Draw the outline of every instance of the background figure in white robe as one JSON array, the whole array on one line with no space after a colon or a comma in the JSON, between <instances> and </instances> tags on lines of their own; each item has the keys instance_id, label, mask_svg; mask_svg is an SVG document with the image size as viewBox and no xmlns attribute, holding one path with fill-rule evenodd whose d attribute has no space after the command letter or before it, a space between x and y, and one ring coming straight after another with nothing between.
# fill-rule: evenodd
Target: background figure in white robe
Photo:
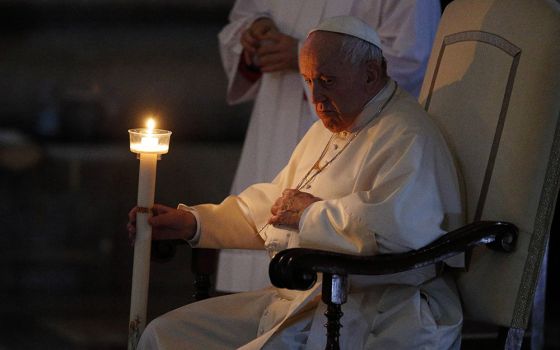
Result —
<instances>
[{"instance_id":1,"label":"background figure in white robe","mask_svg":"<svg viewBox=\"0 0 560 350\"><path fill-rule=\"evenodd\" d=\"M422 247L441 236L445 231L460 224L461 211L458 181L452 158L442 137L420 105L387 76L376 33L364 23L353 17L343 16L324 21L307 39L301 51L300 68L321 121L314 124L296 148L288 164L272 182L252 185L238 196L229 196L220 205L206 204L190 208L181 204L178 209L156 205L151 222L154 239L185 239L195 246L210 248L232 248L265 249L271 254L288 247L306 247L362 255L403 252ZM229 295L187 305L157 318L148 325L140 341L141 349L325 349L324 304L318 302L322 285L319 281L311 290L302 292L273 288ZM451 275L429 266L388 276L350 276L348 301L343 308L341 348L346 350L369 349L458 349L462 319L460 301ZM130 214L129 233L134 234L135 209Z\"/></svg>"},{"instance_id":2,"label":"background figure in white robe","mask_svg":"<svg viewBox=\"0 0 560 350\"><path fill-rule=\"evenodd\" d=\"M254 106L231 193L238 194L251 184L271 181L287 162L296 145L317 117L297 70L298 49L310 29L318 24L322 19L340 15L354 15L378 31L390 75L403 88L414 96L418 96L440 16L440 2L436 0L310 0L306 1L294 0L237 0L230 14L230 22L219 34L220 50L224 67L228 77L227 101L233 104L254 99ZM268 257L261 252L232 250L220 251L216 289L224 291L238 291L259 289L269 284L268 271ZM264 17L269 21L255 25L256 20ZM247 69L248 64L253 70Z\"/></svg>"}]
</instances>

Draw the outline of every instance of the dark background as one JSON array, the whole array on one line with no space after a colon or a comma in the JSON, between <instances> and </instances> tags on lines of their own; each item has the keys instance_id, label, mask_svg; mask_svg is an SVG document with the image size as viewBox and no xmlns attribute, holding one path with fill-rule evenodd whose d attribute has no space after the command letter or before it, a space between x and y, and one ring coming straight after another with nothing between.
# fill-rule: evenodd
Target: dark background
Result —
<instances>
[{"instance_id":1,"label":"dark background","mask_svg":"<svg viewBox=\"0 0 560 350\"><path fill-rule=\"evenodd\" d=\"M225 102L226 80L219 57L217 35L226 22L233 0L158 0L36 1L0 1L0 349L124 349L126 344L133 253L126 236L126 213L136 202L138 161L128 150L127 129L142 126L148 112L158 115L159 127L173 131L171 151L158 164L156 201L173 205L179 202L195 203L220 201L228 193L237 162L251 106L227 106ZM166 264L152 263L148 318L152 317L191 301L192 275L189 269L190 249L180 246L177 256ZM558 347L558 280L558 247L555 224L552 232L548 282L547 339L550 348Z\"/></svg>"},{"instance_id":2,"label":"dark background","mask_svg":"<svg viewBox=\"0 0 560 350\"><path fill-rule=\"evenodd\" d=\"M126 348L133 250L128 242L126 230L127 213L137 200L138 159L129 151L128 128L143 127L147 113L156 113L159 127L173 131L171 149L158 164L156 201L174 206L178 203L217 202L228 194L242 144L251 106L227 106L225 102L226 79L219 56L217 34L226 23L232 1L147 1L0 1L0 349L122 349ZM190 249L181 246L175 259L165 265L154 263L152 267L148 318L152 317L191 301L192 277L189 268Z\"/></svg>"}]
</instances>

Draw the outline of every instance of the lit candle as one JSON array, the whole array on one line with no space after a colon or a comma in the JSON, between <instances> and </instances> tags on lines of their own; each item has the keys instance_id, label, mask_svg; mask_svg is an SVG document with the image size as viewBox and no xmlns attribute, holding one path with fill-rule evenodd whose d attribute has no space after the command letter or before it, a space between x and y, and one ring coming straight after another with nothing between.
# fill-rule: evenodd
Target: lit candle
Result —
<instances>
[{"instance_id":1,"label":"lit candle","mask_svg":"<svg viewBox=\"0 0 560 350\"><path fill-rule=\"evenodd\" d=\"M133 129L129 130L130 136L130 150L135 153L142 154L149 153L160 154L164 154L168 152L171 132L165 130L155 129L155 122L151 117L147 123L147 128L143 129Z\"/></svg>"},{"instance_id":2,"label":"lit candle","mask_svg":"<svg viewBox=\"0 0 560 350\"><path fill-rule=\"evenodd\" d=\"M168 152L171 132L166 130L154 129L155 123L153 119L148 119L147 128L129 130L130 140L130 149L133 153L137 153L140 160L137 205L136 235L135 239L131 296L131 304L129 326L128 350L136 349L138 341L146 325L146 314L148 295L150 264L151 238L152 234L151 227L148 223L148 219L152 216L152 209L154 202L157 160L160 155Z\"/></svg>"}]
</instances>

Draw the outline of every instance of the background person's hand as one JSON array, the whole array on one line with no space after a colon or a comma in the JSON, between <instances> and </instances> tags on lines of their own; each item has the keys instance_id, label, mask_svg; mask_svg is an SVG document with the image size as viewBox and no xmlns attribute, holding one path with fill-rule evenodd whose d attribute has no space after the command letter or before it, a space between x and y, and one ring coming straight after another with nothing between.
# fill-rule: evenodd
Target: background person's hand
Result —
<instances>
[{"instance_id":1,"label":"background person's hand","mask_svg":"<svg viewBox=\"0 0 560 350\"><path fill-rule=\"evenodd\" d=\"M313 203L322 200L319 198L314 196L309 193L300 191L295 189L287 189L283 191L282 197L278 198L271 209L272 216L269 220L269 224L272 224L276 226L285 226L297 229L299 226L299 221L304 210Z\"/></svg>"},{"instance_id":2,"label":"background person's hand","mask_svg":"<svg viewBox=\"0 0 560 350\"><path fill-rule=\"evenodd\" d=\"M277 32L278 30L273 20L267 17L263 17L254 21L249 28L242 33L240 41L243 48L243 58L245 62L248 66L255 65L253 58L257 51L260 45L260 41L264 39L265 34L273 32Z\"/></svg>"},{"instance_id":3,"label":"background person's hand","mask_svg":"<svg viewBox=\"0 0 560 350\"><path fill-rule=\"evenodd\" d=\"M193 214L187 211L173 208L159 204L155 204L153 208L153 216L148 219L148 223L152 226L152 240L180 239L185 240L189 240L194 236L196 229L196 220ZM136 215L139 208L135 207L128 213L129 220L127 227L130 241L133 241L136 234Z\"/></svg>"},{"instance_id":4,"label":"background person's hand","mask_svg":"<svg viewBox=\"0 0 560 350\"><path fill-rule=\"evenodd\" d=\"M259 46L256 51L256 57L258 60L258 64L262 72L271 72L287 70L293 70L297 71L299 69L298 60L298 40L290 36L277 31L272 31L265 34Z\"/></svg>"}]
</instances>

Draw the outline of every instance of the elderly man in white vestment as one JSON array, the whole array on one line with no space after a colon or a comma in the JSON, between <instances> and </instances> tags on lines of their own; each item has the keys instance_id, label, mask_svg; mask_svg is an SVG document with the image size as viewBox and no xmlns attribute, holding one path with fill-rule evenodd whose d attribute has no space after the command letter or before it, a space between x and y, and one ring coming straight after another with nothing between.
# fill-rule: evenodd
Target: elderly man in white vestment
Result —
<instances>
[{"instance_id":1,"label":"elderly man in white vestment","mask_svg":"<svg viewBox=\"0 0 560 350\"><path fill-rule=\"evenodd\" d=\"M402 252L421 247L440 237L461 214L457 177L452 158L441 135L414 98L402 90L387 75L377 33L355 17L342 16L325 20L310 32L300 54L300 71L312 94L312 101L320 120L314 124L296 148L288 164L271 183L254 184L237 196L229 196L221 204L207 204L190 207L180 204L177 209L156 204L151 220L154 239L182 238L195 247L265 249L272 255L287 247L306 247L361 255ZM159 317L149 324L142 335L139 346L144 349L325 349L324 306L320 301L320 282L308 291L292 291L273 288L229 295L190 304ZM340 340L342 349L459 349L462 311L452 277L426 266L420 269L388 276L351 276L348 302L344 305ZM129 232L134 235L135 208L130 213Z\"/></svg>"},{"instance_id":2,"label":"elderly man in white vestment","mask_svg":"<svg viewBox=\"0 0 560 350\"><path fill-rule=\"evenodd\" d=\"M440 16L440 0L270 0L265 1L245 0L236 0L229 16L230 21L219 34L219 47L223 65L228 79L227 102L234 105L252 99L254 103L241 155L230 194L238 194L247 187L258 182L270 182L288 161L298 142L318 118L314 112L310 94L298 72L298 50L309 31L324 19L341 15L350 15L358 17L377 31L380 39L389 74L403 89L418 97ZM220 250L216 280L216 290L235 292L260 289L270 285L267 262L269 257L263 252L252 250Z\"/></svg>"}]
</instances>

